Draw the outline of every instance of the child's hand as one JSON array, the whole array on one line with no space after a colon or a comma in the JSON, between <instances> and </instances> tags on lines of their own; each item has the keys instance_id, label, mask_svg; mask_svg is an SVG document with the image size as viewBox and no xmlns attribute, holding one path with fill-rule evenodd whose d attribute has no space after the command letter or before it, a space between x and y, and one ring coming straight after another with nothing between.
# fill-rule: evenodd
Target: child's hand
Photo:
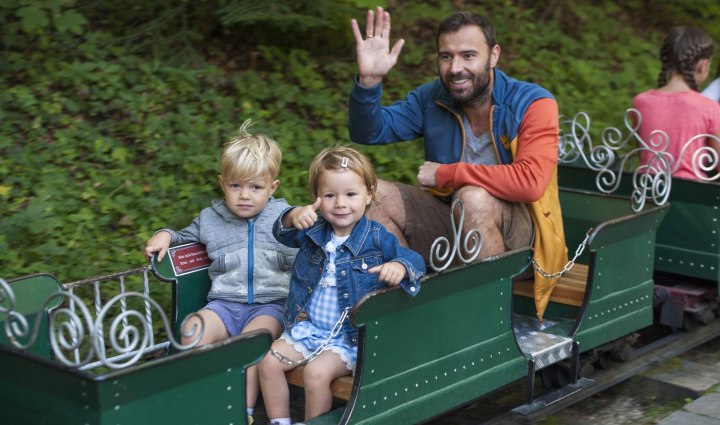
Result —
<instances>
[{"instance_id":1,"label":"child's hand","mask_svg":"<svg viewBox=\"0 0 720 425\"><path fill-rule=\"evenodd\" d=\"M288 227L293 227L299 229L306 229L314 225L318 218L316 211L319 207L322 199L319 196L313 204L295 208L290 211L285 218L288 223L282 223Z\"/></svg>"},{"instance_id":2,"label":"child's hand","mask_svg":"<svg viewBox=\"0 0 720 425\"><path fill-rule=\"evenodd\" d=\"M395 261L373 267L367 271L370 273L378 273L378 279L382 282L384 282L391 286L397 286L407 275L407 271L404 265Z\"/></svg>"},{"instance_id":3,"label":"child's hand","mask_svg":"<svg viewBox=\"0 0 720 425\"><path fill-rule=\"evenodd\" d=\"M144 251L146 257L150 260L154 252L158 252L158 261L162 260L166 253L169 247L171 240L171 234L165 231L160 231L148 240Z\"/></svg>"}]
</instances>

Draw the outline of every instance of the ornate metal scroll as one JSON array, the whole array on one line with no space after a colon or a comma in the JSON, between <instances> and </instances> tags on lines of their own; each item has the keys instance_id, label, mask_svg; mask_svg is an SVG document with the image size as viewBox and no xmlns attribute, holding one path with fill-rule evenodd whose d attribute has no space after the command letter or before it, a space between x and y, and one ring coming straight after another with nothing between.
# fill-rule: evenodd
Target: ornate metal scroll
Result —
<instances>
[{"instance_id":1,"label":"ornate metal scroll","mask_svg":"<svg viewBox=\"0 0 720 425\"><path fill-rule=\"evenodd\" d=\"M69 292L61 291L48 297L44 302L39 305L38 311L45 311L57 298L78 304L80 308L80 315L77 311L62 307L52 310L49 330L51 347L57 360L66 365L77 365L77 362L67 359L63 350L73 350L79 347L87 338L90 333L89 330L93 328L93 323L89 311L78 297ZM38 313L32 327L26 317L15 310L15 295L10 286L4 280L0 279L0 301L3 305L0 309L0 319L4 320L4 331L9 342L16 348L24 351L33 346L36 342L43 317ZM91 345L87 351L86 361L93 357L95 347ZM4 300L8 301L5 306Z\"/></svg>"},{"instance_id":2,"label":"ornate metal scroll","mask_svg":"<svg viewBox=\"0 0 720 425\"><path fill-rule=\"evenodd\" d=\"M107 357L107 351L97 349L97 356L104 366L116 369L127 367L136 363L148 350L152 345L152 336L154 331L151 323L147 322L143 314L139 311L125 308L119 314L112 317L110 323L108 335L111 349L118 355L111 357ZM125 292L112 297L104 306L96 318L92 334L94 343L99 344L104 333L104 320L116 303L124 303L133 298L138 298L149 304L159 315L171 345L177 349L183 350L193 347L201 338L204 325L202 317L194 313L187 317L183 323L193 316L197 317L201 321L200 329L194 328L187 337L195 336L188 345L181 345L172 335L172 330L166 315L162 308L155 300L139 292ZM137 322L141 323L139 327L131 324ZM137 320L131 322L133 318Z\"/></svg>"},{"instance_id":3,"label":"ornate metal scroll","mask_svg":"<svg viewBox=\"0 0 720 425\"><path fill-rule=\"evenodd\" d=\"M581 161L585 166L597 172L596 185L600 192L610 194L618 189L624 171L633 171L633 190L631 196L631 204L634 211L640 211L644 206L647 198L652 199L655 204L660 205L666 202L670 194L673 158L668 152L669 138L663 131L656 131L651 134L649 142L644 141L638 133L642 120L641 114L635 109L630 108L625 113L624 122L628 134L615 127L607 127L601 133L601 144L593 145L590 133L590 119L586 113L580 111L570 120L562 120L559 150L559 162L564 165ZM643 157L641 165L633 166L638 162L635 157ZM618 156L619 151L630 150L622 156Z\"/></svg>"},{"instance_id":4,"label":"ornate metal scroll","mask_svg":"<svg viewBox=\"0 0 720 425\"><path fill-rule=\"evenodd\" d=\"M436 272L441 272L448 268L454 260L456 256L464 264L468 264L475 260L479 254L482 247L483 239L482 235L479 230L475 228L468 231L463 240L462 246L460 243L465 217L464 201L455 198L451 205L451 220L453 231L453 240L452 244L445 236L438 237L432 244L429 261L431 268ZM455 217L455 211L458 204L460 209L458 214L459 222L456 226ZM445 263L437 267L436 262ZM467 259L462 251L468 255Z\"/></svg>"},{"instance_id":5,"label":"ornate metal scroll","mask_svg":"<svg viewBox=\"0 0 720 425\"><path fill-rule=\"evenodd\" d=\"M693 172L696 178L703 181L720 181L720 175L718 168L720 161L720 138L714 135L708 134L701 134L693 137L685 143L679 155L679 158L672 171L675 172L680 166L682 159L686 154L691 146L698 143L707 142L695 150L692 154L691 161Z\"/></svg>"},{"instance_id":6,"label":"ornate metal scroll","mask_svg":"<svg viewBox=\"0 0 720 425\"><path fill-rule=\"evenodd\" d=\"M47 311L50 304L55 305L58 297L62 299L60 306L49 313L49 340L54 359L63 365L83 369L90 369L101 365L113 369L125 368L136 363L148 352L171 345L177 349L182 350L194 347L204 334L204 322L201 316L192 313L183 322L183 329L187 320L194 316L199 319L199 323L192 326L182 337L187 338L190 342L184 345L178 342L174 337L166 314L160 305L146 293L124 291L124 285L121 285L122 291L100 306L94 319L86 303L71 291L61 291L51 295L39 306L37 311ZM4 323L4 331L10 343L19 350L25 351L34 345L37 340L43 314L37 314L32 328L26 317L16 310L16 299L11 287L4 280L0 279L0 318ZM160 318L164 330L168 337L168 341L160 344L154 344L154 325L151 319L153 310ZM128 308L127 303L133 299L138 299L145 307L142 312ZM106 338L109 342L109 352L106 346ZM100 294L95 281L96 294ZM147 289L147 275L145 275L145 286Z\"/></svg>"}]
</instances>

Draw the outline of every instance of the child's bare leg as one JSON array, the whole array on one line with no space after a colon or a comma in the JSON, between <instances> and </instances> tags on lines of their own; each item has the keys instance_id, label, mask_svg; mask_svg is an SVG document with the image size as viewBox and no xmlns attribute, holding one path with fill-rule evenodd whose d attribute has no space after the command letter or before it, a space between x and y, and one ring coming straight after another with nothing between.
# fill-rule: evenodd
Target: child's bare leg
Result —
<instances>
[{"instance_id":1,"label":"child's bare leg","mask_svg":"<svg viewBox=\"0 0 720 425\"><path fill-rule=\"evenodd\" d=\"M258 365L258 370L260 385L262 391L264 404L269 419L290 418L289 393L289 387L285 376L285 372L295 367L281 362L269 352ZM296 361L301 359L302 355L286 342L282 340L277 340L272 345L271 349L279 352L289 359Z\"/></svg>"},{"instance_id":2,"label":"child's bare leg","mask_svg":"<svg viewBox=\"0 0 720 425\"><path fill-rule=\"evenodd\" d=\"M330 351L324 351L318 358L307 364L304 370L303 377L306 403L305 420L311 419L327 412L332 408L332 393L330 389L330 385L333 380L351 373L347 368L345 363L338 354Z\"/></svg>"},{"instance_id":3,"label":"child's bare leg","mask_svg":"<svg viewBox=\"0 0 720 425\"><path fill-rule=\"evenodd\" d=\"M271 334L273 340L277 339L280 335L282 331L282 326L274 317L267 315L263 315L254 318L246 325L242 332L244 334L254 330L263 329L268 330ZM246 398L248 407L254 408L257 400L259 391L258 375L257 366L253 366L247 369L247 391Z\"/></svg>"},{"instance_id":4,"label":"child's bare leg","mask_svg":"<svg viewBox=\"0 0 720 425\"><path fill-rule=\"evenodd\" d=\"M229 336L224 324L218 315L212 311L207 309L203 309L196 312L202 317L204 325L203 334L196 346L216 342L228 338ZM195 334L189 337L182 336L181 341L182 345L186 345L194 341L201 327L200 319L192 315L188 320L183 327L183 333L186 334L193 331L192 330L193 325L196 325Z\"/></svg>"}]
</instances>

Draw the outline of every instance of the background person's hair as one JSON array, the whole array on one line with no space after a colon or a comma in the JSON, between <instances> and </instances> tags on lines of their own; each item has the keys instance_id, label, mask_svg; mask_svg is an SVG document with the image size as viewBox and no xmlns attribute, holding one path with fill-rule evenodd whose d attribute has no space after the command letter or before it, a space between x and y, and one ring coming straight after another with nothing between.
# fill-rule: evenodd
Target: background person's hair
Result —
<instances>
[{"instance_id":1,"label":"background person's hair","mask_svg":"<svg viewBox=\"0 0 720 425\"><path fill-rule=\"evenodd\" d=\"M666 36L660 49L660 58L662 67L658 79L658 87L662 87L666 85L671 74L675 72L680 73L687 84L694 90L698 91L698 85L694 75L695 67L699 60L712 58L714 50L714 42L710 36L702 30L692 27L678 26L671 29L667 36Z\"/></svg>"}]
</instances>

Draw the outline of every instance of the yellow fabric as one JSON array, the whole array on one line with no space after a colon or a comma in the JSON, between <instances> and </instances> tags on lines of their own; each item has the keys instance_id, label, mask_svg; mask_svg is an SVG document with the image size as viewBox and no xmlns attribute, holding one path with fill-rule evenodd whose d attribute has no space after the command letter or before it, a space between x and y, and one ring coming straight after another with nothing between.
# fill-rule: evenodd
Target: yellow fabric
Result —
<instances>
[{"instance_id":1,"label":"yellow fabric","mask_svg":"<svg viewBox=\"0 0 720 425\"><path fill-rule=\"evenodd\" d=\"M533 247L534 251L534 260L542 270L550 274L560 271L568 261L568 252L566 247L558 189L557 166L546 190L540 199L534 202L526 204L535 225L535 234ZM534 299L538 318L541 322L552 292L558 280L545 278L536 270L534 271L535 278L534 287ZM511 142L511 152L514 159L517 155L517 138Z\"/></svg>"}]
</instances>

